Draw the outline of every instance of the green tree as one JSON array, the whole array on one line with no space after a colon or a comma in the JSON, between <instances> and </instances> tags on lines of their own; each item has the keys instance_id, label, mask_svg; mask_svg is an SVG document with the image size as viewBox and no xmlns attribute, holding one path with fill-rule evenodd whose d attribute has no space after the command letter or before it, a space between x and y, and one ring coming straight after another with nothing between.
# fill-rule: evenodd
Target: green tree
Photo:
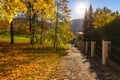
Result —
<instances>
[{"instance_id":1,"label":"green tree","mask_svg":"<svg viewBox=\"0 0 120 80\"><path fill-rule=\"evenodd\" d=\"M59 22L57 33L57 46L65 45L71 40L72 40L74 36L72 32L71 33L70 25L66 22ZM52 30L49 30L48 35L48 40L53 43L54 43L54 35L55 37L54 31L55 33L54 29L50 29Z\"/></svg>"}]
</instances>

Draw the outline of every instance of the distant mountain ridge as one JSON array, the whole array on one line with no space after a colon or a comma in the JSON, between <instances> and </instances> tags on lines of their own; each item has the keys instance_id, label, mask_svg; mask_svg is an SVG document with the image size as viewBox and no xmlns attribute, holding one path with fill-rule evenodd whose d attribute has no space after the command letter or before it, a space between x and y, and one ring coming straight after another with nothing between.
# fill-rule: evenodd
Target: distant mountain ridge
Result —
<instances>
[{"instance_id":1,"label":"distant mountain ridge","mask_svg":"<svg viewBox=\"0 0 120 80\"><path fill-rule=\"evenodd\" d=\"M78 32L82 31L83 23L83 19L73 19L72 21L71 19L70 26L71 24L71 29L74 34L76 34L76 32Z\"/></svg>"}]
</instances>

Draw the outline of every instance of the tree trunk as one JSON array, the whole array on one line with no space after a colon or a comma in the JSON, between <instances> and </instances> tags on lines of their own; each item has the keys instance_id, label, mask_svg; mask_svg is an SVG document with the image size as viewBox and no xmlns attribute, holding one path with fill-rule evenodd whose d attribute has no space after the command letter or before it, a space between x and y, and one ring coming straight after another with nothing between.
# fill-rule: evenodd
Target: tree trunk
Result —
<instances>
[{"instance_id":1,"label":"tree trunk","mask_svg":"<svg viewBox=\"0 0 120 80\"><path fill-rule=\"evenodd\" d=\"M44 43L43 42L43 33L44 21L45 20L41 19L41 23L40 28L41 29L40 36L40 44Z\"/></svg>"},{"instance_id":2,"label":"tree trunk","mask_svg":"<svg viewBox=\"0 0 120 80\"><path fill-rule=\"evenodd\" d=\"M29 3L30 13L29 19L30 23L29 24L30 36L30 44L32 44L33 46L34 42L34 35L33 37L34 32L32 24L33 24L32 16L32 12L33 8L32 10L33 7L31 3Z\"/></svg>"},{"instance_id":3,"label":"tree trunk","mask_svg":"<svg viewBox=\"0 0 120 80\"><path fill-rule=\"evenodd\" d=\"M11 44L14 44L14 33L13 22L11 22L10 25L10 31L11 35L10 33L11 39Z\"/></svg>"},{"instance_id":4,"label":"tree trunk","mask_svg":"<svg viewBox=\"0 0 120 80\"><path fill-rule=\"evenodd\" d=\"M42 38L43 40L42 33L42 25L39 27L41 28L40 37L40 44L42 44Z\"/></svg>"},{"instance_id":5,"label":"tree trunk","mask_svg":"<svg viewBox=\"0 0 120 80\"><path fill-rule=\"evenodd\" d=\"M31 39L32 41L31 40L32 44L34 44L34 40L35 36L34 38L35 33L34 26L32 26L32 32L31 36L33 37Z\"/></svg>"},{"instance_id":6,"label":"tree trunk","mask_svg":"<svg viewBox=\"0 0 120 80\"><path fill-rule=\"evenodd\" d=\"M30 44L34 44L34 38L33 34L34 32L32 24L32 16L30 11L29 21L30 20L29 28L30 30Z\"/></svg>"},{"instance_id":7,"label":"tree trunk","mask_svg":"<svg viewBox=\"0 0 120 80\"><path fill-rule=\"evenodd\" d=\"M58 22L58 15L59 9L57 4L57 8L56 19L55 28L55 32L54 43L54 47L56 50L57 52L57 44L58 46L57 41L57 34ZM57 0L57 2L58 4L58 0Z\"/></svg>"}]
</instances>

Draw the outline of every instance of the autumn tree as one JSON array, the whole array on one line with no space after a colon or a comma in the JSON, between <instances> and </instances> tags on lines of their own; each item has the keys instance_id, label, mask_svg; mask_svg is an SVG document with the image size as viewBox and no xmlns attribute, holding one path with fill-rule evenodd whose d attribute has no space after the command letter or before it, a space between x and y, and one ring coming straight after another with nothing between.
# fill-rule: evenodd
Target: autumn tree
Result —
<instances>
[{"instance_id":1,"label":"autumn tree","mask_svg":"<svg viewBox=\"0 0 120 80\"><path fill-rule=\"evenodd\" d=\"M70 17L70 13L71 11L68 6L69 0L60 0L59 5L60 9L59 16L60 20L61 20L65 22L65 21L69 21Z\"/></svg>"},{"instance_id":2,"label":"autumn tree","mask_svg":"<svg viewBox=\"0 0 120 80\"><path fill-rule=\"evenodd\" d=\"M9 21L7 20L0 20L0 33L3 34L8 34L9 33L8 29L9 31Z\"/></svg>"},{"instance_id":3,"label":"autumn tree","mask_svg":"<svg viewBox=\"0 0 120 80\"><path fill-rule=\"evenodd\" d=\"M10 25L11 39L11 44L14 44L14 34L13 31L14 33L13 24L13 19L16 15L17 17L18 12L23 12L23 14L26 10L26 6L19 0L0 0L0 9L1 13L0 16L1 14L1 19L5 19L9 21Z\"/></svg>"},{"instance_id":4,"label":"autumn tree","mask_svg":"<svg viewBox=\"0 0 120 80\"><path fill-rule=\"evenodd\" d=\"M105 7L102 9L99 8L95 10L97 11L94 12L94 23L93 21L94 28L97 28L102 27L106 24L110 23L113 19L119 15L118 12L112 12L111 10L106 7Z\"/></svg>"},{"instance_id":5,"label":"autumn tree","mask_svg":"<svg viewBox=\"0 0 120 80\"><path fill-rule=\"evenodd\" d=\"M58 37L58 25L61 25L58 23L62 22L63 22L63 23L68 21L70 19L69 15L70 11L67 4L68 4L69 1L67 0L57 0L56 3L57 10L56 13L56 18L55 31L54 45L54 46L57 50L58 40L59 42ZM64 27L64 26L63 25L63 27Z\"/></svg>"},{"instance_id":6,"label":"autumn tree","mask_svg":"<svg viewBox=\"0 0 120 80\"><path fill-rule=\"evenodd\" d=\"M14 26L14 33L18 35L26 35L26 37L29 33L29 25L27 23L27 19L22 17L22 15L20 18L20 16L16 18L15 18L13 22Z\"/></svg>"},{"instance_id":7,"label":"autumn tree","mask_svg":"<svg viewBox=\"0 0 120 80\"><path fill-rule=\"evenodd\" d=\"M74 36L72 32L71 31L70 25L66 22L59 22L57 33L57 48L59 46L63 46L64 45L65 46L69 41L73 39ZM51 31L50 29L47 35L48 37L48 39L49 41L53 43L54 43L54 39L55 33L54 35L55 31L52 27Z\"/></svg>"},{"instance_id":8,"label":"autumn tree","mask_svg":"<svg viewBox=\"0 0 120 80\"><path fill-rule=\"evenodd\" d=\"M61 22L58 24L60 24L58 28L58 36L59 34L58 40L59 44L64 44L64 45L69 42L69 41L73 39L74 36L72 32L71 31L70 25L66 22Z\"/></svg>"},{"instance_id":9,"label":"autumn tree","mask_svg":"<svg viewBox=\"0 0 120 80\"><path fill-rule=\"evenodd\" d=\"M8 36L5 36L9 34L9 21L7 20L0 20L0 34L4 35L3 36L3 39Z\"/></svg>"},{"instance_id":10,"label":"autumn tree","mask_svg":"<svg viewBox=\"0 0 120 80\"><path fill-rule=\"evenodd\" d=\"M35 26L36 21L39 21L44 22L45 19L46 21L46 19L51 17L54 13L54 11L55 5L54 7L55 3L54 5L55 1L56 0L35 0L37 1L33 0L29 1L28 0L24 0L22 1L26 4L28 11L27 10L28 15L27 16L29 17L29 21L30 33L30 43L33 44L34 44L34 40L35 36L34 37L35 33L35 28L36 24ZM41 42L42 40L43 28L41 28L45 25L42 25L43 23L40 25L41 31L40 35L41 34L40 38L41 36Z\"/></svg>"}]
</instances>

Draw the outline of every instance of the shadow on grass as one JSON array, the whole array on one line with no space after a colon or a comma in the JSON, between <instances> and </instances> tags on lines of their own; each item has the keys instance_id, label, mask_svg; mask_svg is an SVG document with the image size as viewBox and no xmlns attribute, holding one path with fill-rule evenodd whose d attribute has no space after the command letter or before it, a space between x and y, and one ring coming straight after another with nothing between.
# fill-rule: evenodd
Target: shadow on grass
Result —
<instances>
[{"instance_id":1,"label":"shadow on grass","mask_svg":"<svg viewBox=\"0 0 120 80\"><path fill-rule=\"evenodd\" d=\"M45 53L51 53L55 52L54 48L50 47L46 47L38 48L40 47L36 48L32 47L30 48L26 48L22 49L22 52L28 53L32 53L45 54L43 53L47 54Z\"/></svg>"}]
</instances>

